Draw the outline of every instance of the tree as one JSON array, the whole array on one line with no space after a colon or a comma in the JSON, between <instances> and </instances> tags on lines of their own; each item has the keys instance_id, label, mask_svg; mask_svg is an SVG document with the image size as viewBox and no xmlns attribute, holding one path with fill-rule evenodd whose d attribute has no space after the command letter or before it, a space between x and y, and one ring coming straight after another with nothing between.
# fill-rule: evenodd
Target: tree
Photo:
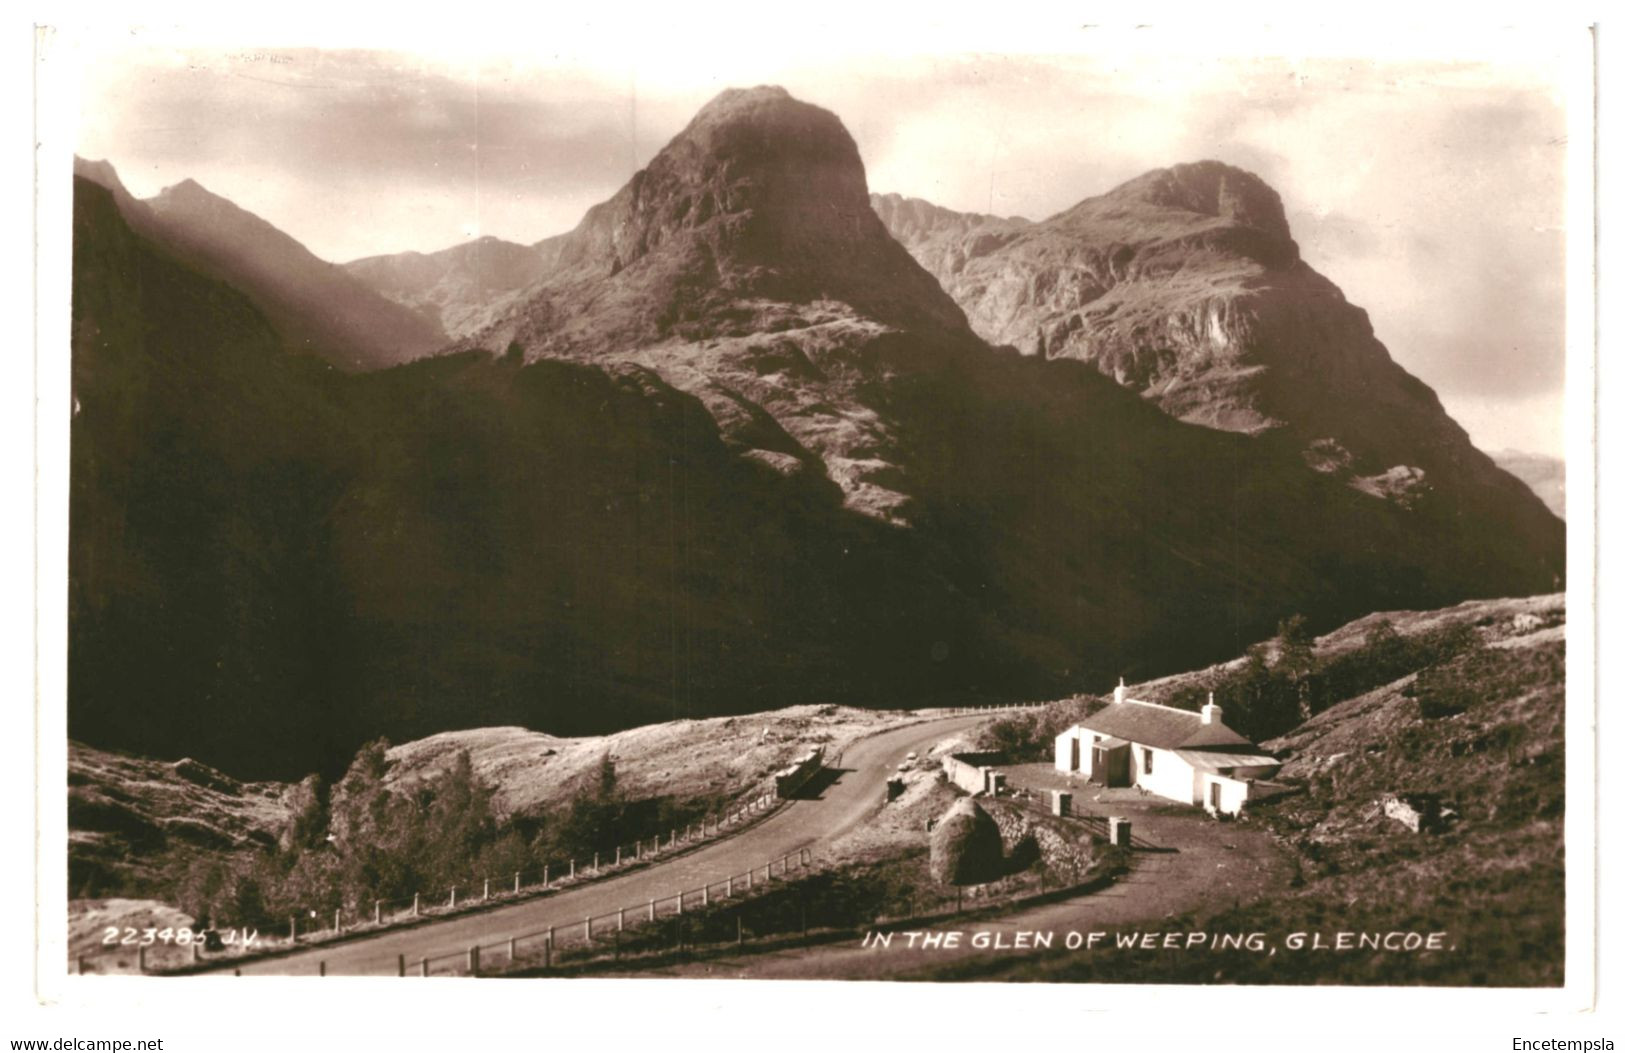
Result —
<instances>
[{"instance_id":1,"label":"tree","mask_svg":"<svg viewBox=\"0 0 1625 1053\"><path fill-rule=\"evenodd\" d=\"M1365 647L1373 663L1387 668L1402 659L1405 648L1404 641L1390 619L1383 618L1374 623L1365 636Z\"/></svg>"},{"instance_id":2,"label":"tree","mask_svg":"<svg viewBox=\"0 0 1625 1053\"><path fill-rule=\"evenodd\" d=\"M1307 618L1302 613L1293 615L1278 624L1280 647L1273 671L1290 685L1296 701L1299 722L1308 720L1312 715L1313 676L1317 667L1314 651L1314 636L1308 626Z\"/></svg>"}]
</instances>

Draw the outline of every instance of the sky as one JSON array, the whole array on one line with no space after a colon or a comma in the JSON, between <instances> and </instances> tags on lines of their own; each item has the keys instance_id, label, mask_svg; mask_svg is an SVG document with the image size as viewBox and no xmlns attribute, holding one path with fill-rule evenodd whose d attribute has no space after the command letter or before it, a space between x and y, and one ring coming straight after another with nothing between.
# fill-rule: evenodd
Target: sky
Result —
<instances>
[{"instance_id":1,"label":"sky","mask_svg":"<svg viewBox=\"0 0 1625 1053\"><path fill-rule=\"evenodd\" d=\"M860 148L872 189L921 197L950 208L1043 218L1158 166L1212 158L1253 170L1280 193L1302 256L1366 310L1392 356L1432 386L1481 448L1563 453L1566 108L1560 67L1550 51L1503 36L1477 48L1315 47L1245 56L1142 35L1055 49L919 50L905 54L845 53L808 41L677 60L666 50L631 47L537 50L520 57L461 47L409 50L121 44L87 56L80 69L74 151L111 162L137 197L190 177L260 215L333 262L405 250L434 251L483 234L526 243L572 228L586 208L611 195L723 87L772 82L841 116Z\"/></svg>"}]
</instances>

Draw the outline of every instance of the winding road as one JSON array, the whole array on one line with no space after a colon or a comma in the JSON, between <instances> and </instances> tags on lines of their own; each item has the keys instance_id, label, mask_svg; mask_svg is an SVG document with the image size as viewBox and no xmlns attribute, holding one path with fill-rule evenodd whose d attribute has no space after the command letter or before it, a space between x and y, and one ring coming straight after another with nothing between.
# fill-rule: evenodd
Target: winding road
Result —
<instances>
[{"instance_id":1,"label":"winding road","mask_svg":"<svg viewBox=\"0 0 1625 1053\"><path fill-rule=\"evenodd\" d=\"M401 955L412 967L422 959L464 953L471 945L495 943L514 935L555 927L580 931L585 916L600 916L642 904L725 879L791 853L835 840L858 826L878 805L886 779L910 751L922 751L946 735L986 720L986 714L929 719L862 738L845 749L838 775L817 797L789 802L774 813L735 835L648 867L512 905L259 960L221 963L221 969L240 968L243 975L350 975L397 975Z\"/></svg>"}]
</instances>

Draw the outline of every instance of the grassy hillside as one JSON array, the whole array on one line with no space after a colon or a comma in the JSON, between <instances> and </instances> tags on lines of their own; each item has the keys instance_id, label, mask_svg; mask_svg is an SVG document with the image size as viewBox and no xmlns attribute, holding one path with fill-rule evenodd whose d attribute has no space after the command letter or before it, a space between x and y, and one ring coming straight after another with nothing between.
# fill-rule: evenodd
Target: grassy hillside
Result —
<instances>
[{"instance_id":1,"label":"grassy hillside","mask_svg":"<svg viewBox=\"0 0 1625 1053\"><path fill-rule=\"evenodd\" d=\"M1476 605L1469 622L1478 640L1460 654L1329 707L1268 746L1287 758L1280 779L1298 791L1258 804L1244 821L1265 826L1298 860L1298 874L1291 886L1268 898L1146 923L1159 932L1262 932L1277 952L1095 951L1001 963L972 963L941 974L962 978L1163 982L1307 983L1539 986L1562 984L1564 953L1564 642L1562 605L1547 601L1541 617L1491 604ZM1436 951L1291 950L1284 941L1293 933L1317 934L1335 946L1336 934L1397 932L1447 933Z\"/></svg>"},{"instance_id":2,"label":"grassy hillside","mask_svg":"<svg viewBox=\"0 0 1625 1053\"><path fill-rule=\"evenodd\" d=\"M314 775L300 782L244 782L190 759L167 762L69 744L69 874L75 915L102 909L90 900L110 896L138 897L193 908L237 874L270 875L291 867L307 847L334 856L317 870L338 869L343 849L330 853L322 843L330 825L343 834L346 814L374 797L405 801L441 795L452 782L472 783L480 796L477 844L439 860L433 869L451 883L480 873L481 851L508 838L501 851L520 859L507 869L582 854L681 826L733 799L761 790L771 774L814 745L833 756L855 739L913 717L829 705L650 725L604 736L560 737L511 726L450 732L364 753L372 778L340 780L329 789ZM614 771L613 799L582 810L576 804L592 797L606 760Z\"/></svg>"}]
</instances>

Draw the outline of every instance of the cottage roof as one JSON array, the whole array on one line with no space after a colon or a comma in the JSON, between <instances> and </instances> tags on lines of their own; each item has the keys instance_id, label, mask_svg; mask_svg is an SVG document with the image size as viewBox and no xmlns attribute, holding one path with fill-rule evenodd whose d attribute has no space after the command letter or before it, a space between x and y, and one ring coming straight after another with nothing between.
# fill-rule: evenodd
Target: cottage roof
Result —
<instances>
[{"instance_id":1,"label":"cottage roof","mask_svg":"<svg viewBox=\"0 0 1625 1053\"><path fill-rule=\"evenodd\" d=\"M1217 773L1238 768L1250 768L1276 766L1282 763L1277 759L1261 752L1240 752L1210 751L1190 749L1179 749L1175 753L1198 770Z\"/></svg>"},{"instance_id":2,"label":"cottage roof","mask_svg":"<svg viewBox=\"0 0 1625 1053\"><path fill-rule=\"evenodd\" d=\"M1196 731L1179 744L1181 748L1208 748L1232 746L1255 748L1249 740L1220 722L1202 725L1198 716L1198 726Z\"/></svg>"},{"instance_id":3,"label":"cottage roof","mask_svg":"<svg viewBox=\"0 0 1625 1053\"><path fill-rule=\"evenodd\" d=\"M1163 749L1190 747L1254 746L1251 742L1220 722L1204 725L1198 713L1131 699L1110 704L1084 719L1078 726L1091 732Z\"/></svg>"}]
</instances>

